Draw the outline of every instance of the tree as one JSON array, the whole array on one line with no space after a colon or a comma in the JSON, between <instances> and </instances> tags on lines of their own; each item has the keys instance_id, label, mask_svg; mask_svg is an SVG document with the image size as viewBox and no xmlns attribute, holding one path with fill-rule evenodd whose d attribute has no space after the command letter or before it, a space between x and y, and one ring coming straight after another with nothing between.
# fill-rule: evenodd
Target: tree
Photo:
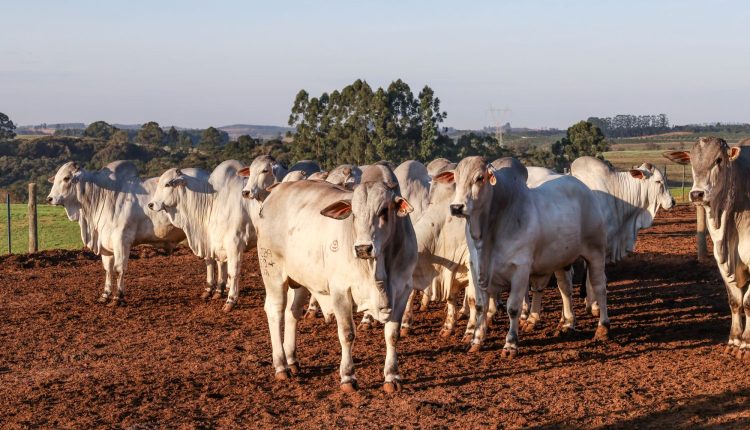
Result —
<instances>
[{"instance_id":1,"label":"tree","mask_svg":"<svg viewBox=\"0 0 750 430\"><path fill-rule=\"evenodd\" d=\"M180 135L179 133L174 126L171 126L166 135L166 140L168 145L174 147L178 146L180 139Z\"/></svg>"},{"instance_id":2,"label":"tree","mask_svg":"<svg viewBox=\"0 0 750 430\"><path fill-rule=\"evenodd\" d=\"M110 144L119 145L125 145L129 143L129 137L127 131L117 129L112 135L110 139Z\"/></svg>"},{"instance_id":3,"label":"tree","mask_svg":"<svg viewBox=\"0 0 750 430\"><path fill-rule=\"evenodd\" d=\"M203 131L198 147L204 150L208 151L212 151L218 149L228 141L228 134L213 127L209 127Z\"/></svg>"},{"instance_id":4,"label":"tree","mask_svg":"<svg viewBox=\"0 0 750 430\"><path fill-rule=\"evenodd\" d=\"M156 146L161 146L164 142L165 138L165 134L157 122L152 121L143 125L139 131L136 137L136 143L143 145Z\"/></svg>"},{"instance_id":5,"label":"tree","mask_svg":"<svg viewBox=\"0 0 750 430\"><path fill-rule=\"evenodd\" d=\"M11 139L15 138L16 134L14 130L16 129L16 125L12 122L6 114L0 112L0 140Z\"/></svg>"},{"instance_id":6,"label":"tree","mask_svg":"<svg viewBox=\"0 0 750 430\"><path fill-rule=\"evenodd\" d=\"M83 136L98 139L104 141L109 141L118 129L104 121L97 121L91 124L83 131Z\"/></svg>"},{"instance_id":7,"label":"tree","mask_svg":"<svg viewBox=\"0 0 750 430\"><path fill-rule=\"evenodd\" d=\"M438 132L438 124L444 120L448 115L444 112L440 113L440 100L434 96L434 92L429 86L425 86L418 96L419 100L419 114L421 121L421 135L419 155L423 160L427 160L433 157L436 150L435 145Z\"/></svg>"},{"instance_id":8,"label":"tree","mask_svg":"<svg viewBox=\"0 0 750 430\"><path fill-rule=\"evenodd\" d=\"M555 157L554 168L559 171L570 166L573 161L582 156L593 156L603 159L603 154L608 148L608 143L599 127L587 121L580 121L567 129L566 137L554 143L551 148L552 155Z\"/></svg>"}]
</instances>

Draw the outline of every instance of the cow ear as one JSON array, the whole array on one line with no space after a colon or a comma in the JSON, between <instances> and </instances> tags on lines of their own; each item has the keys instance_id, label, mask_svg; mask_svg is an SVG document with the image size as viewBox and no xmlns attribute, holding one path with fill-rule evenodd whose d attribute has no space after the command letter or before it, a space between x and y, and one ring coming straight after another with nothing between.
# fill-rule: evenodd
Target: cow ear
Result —
<instances>
[{"instance_id":1,"label":"cow ear","mask_svg":"<svg viewBox=\"0 0 750 430\"><path fill-rule=\"evenodd\" d=\"M248 167L244 167L237 172L237 175L241 177L249 177L250 175L250 168Z\"/></svg>"},{"instance_id":2,"label":"cow ear","mask_svg":"<svg viewBox=\"0 0 750 430\"><path fill-rule=\"evenodd\" d=\"M397 213L396 211L397 216L402 217L408 216L414 209L404 197L396 196L394 200L396 207Z\"/></svg>"},{"instance_id":3,"label":"cow ear","mask_svg":"<svg viewBox=\"0 0 750 430\"><path fill-rule=\"evenodd\" d=\"M320 211L321 215L338 220L342 220L347 218L351 215L352 211L351 200L341 200L331 204L322 210Z\"/></svg>"},{"instance_id":4,"label":"cow ear","mask_svg":"<svg viewBox=\"0 0 750 430\"><path fill-rule=\"evenodd\" d=\"M436 182L444 184L449 184L454 182L455 178L455 176L454 171L450 170L449 171L445 171L438 174L433 177L433 181Z\"/></svg>"},{"instance_id":5,"label":"cow ear","mask_svg":"<svg viewBox=\"0 0 750 430\"><path fill-rule=\"evenodd\" d=\"M728 148L728 154L730 161L732 161L736 160L739 156L741 151L740 147L736 146Z\"/></svg>"},{"instance_id":6,"label":"cow ear","mask_svg":"<svg viewBox=\"0 0 750 430\"><path fill-rule=\"evenodd\" d=\"M282 183L279 182L277 182L266 188L266 192L267 190L269 193L276 187Z\"/></svg>"},{"instance_id":7,"label":"cow ear","mask_svg":"<svg viewBox=\"0 0 750 430\"><path fill-rule=\"evenodd\" d=\"M55 180L55 176L52 176L48 178L48 182L52 184L54 184Z\"/></svg>"},{"instance_id":8,"label":"cow ear","mask_svg":"<svg viewBox=\"0 0 750 430\"><path fill-rule=\"evenodd\" d=\"M169 186L174 187L179 186L183 186L186 184L186 180L184 177L178 176L169 181Z\"/></svg>"},{"instance_id":9,"label":"cow ear","mask_svg":"<svg viewBox=\"0 0 750 430\"><path fill-rule=\"evenodd\" d=\"M690 153L685 151L665 151L663 154L664 157L680 164L690 164Z\"/></svg>"},{"instance_id":10,"label":"cow ear","mask_svg":"<svg viewBox=\"0 0 750 430\"><path fill-rule=\"evenodd\" d=\"M497 182L497 180L495 174L495 168L490 163L487 168L489 183L494 186Z\"/></svg>"},{"instance_id":11,"label":"cow ear","mask_svg":"<svg viewBox=\"0 0 750 430\"><path fill-rule=\"evenodd\" d=\"M644 179L645 177L645 175L643 171L638 169L630 169L629 172L632 177L638 179Z\"/></svg>"}]
</instances>

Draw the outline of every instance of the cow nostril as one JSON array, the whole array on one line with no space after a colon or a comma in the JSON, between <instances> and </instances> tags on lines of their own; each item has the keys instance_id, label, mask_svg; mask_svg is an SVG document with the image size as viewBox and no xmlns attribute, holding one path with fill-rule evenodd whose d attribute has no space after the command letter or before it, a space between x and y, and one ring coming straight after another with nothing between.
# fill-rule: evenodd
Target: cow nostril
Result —
<instances>
[{"instance_id":1,"label":"cow nostril","mask_svg":"<svg viewBox=\"0 0 750 430\"><path fill-rule=\"evenodd\" d=\"M355 247L355 251L357 255L371 255L372 252L374 248L372 244L367 244L369 245L356 245Z\"/></svg>"},{"instance_id":2,"label":"cow nostril","mask_svg":"<svg viewBox=\"0 0 750 430\"><path fill-rule=\"evenodd\" d=\"M459 215L463 213L464 204L451 204L450 207L451 213L454 215Z\"/></svg>"},{"instance_id":3,"label":"cow nostril","mask_svg":"<svg viewBox=\"0 0 750 430\"><path fill-rule=\"evenodd\" d=\"M53 199L52 197L48 197L47 200L48 203L52 203Z\"/></svg>"},{"instance_id":4,"label":"cow nostril","mask_svg":"<svg viewBox=\"0 0 750 430\"><path fill-rule=\"evenodd\" d=\"M155 208L154 207L154 203L148 203L148 207L151 209Z\"/></svg>"},{"instance_id":5,"label":"cow nostril","mask_svg":"<svg viewBox=\"0 0 750 430\"><path fill-rule=\"evenodd\" d=\"M242 191L242 196L245 198L249 198L250 196L250 191Z\"/></svg>"}]
</instances>

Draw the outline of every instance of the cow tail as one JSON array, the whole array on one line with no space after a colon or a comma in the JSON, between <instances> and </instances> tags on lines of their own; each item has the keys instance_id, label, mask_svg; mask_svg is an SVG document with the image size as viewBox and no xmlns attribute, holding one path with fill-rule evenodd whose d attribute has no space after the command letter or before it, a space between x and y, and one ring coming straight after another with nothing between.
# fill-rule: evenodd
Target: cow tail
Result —
<instances>
[{"instance_id":1,"label":"cow tail","mask_svg":"<svg viewBox=\"0 0 750 430\"><path fill-rule=\"evenodd\" d=\"M583 265L583 274L582 281L579 288L579 295L580 297L585 299L587 296L587 290L586 286L588 274L587 264L584 260Z\"/></svg>"}]
</instances>

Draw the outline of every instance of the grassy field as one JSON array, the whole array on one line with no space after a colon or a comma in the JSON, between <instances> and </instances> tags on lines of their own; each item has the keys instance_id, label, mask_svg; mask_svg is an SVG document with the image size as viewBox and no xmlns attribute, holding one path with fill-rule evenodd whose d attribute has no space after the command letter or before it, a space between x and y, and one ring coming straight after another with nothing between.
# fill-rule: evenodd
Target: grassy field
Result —
<instances>
[{"instance_id":1,"label":"grassy field","mask_svg":"<svg viewBox=\"0 0 750 430\"><path fill-rule=\"evenodd\" d=\"M38 238L40 250L57 249L78 249L82 248L78 224L68 220L62 207L39 204L38 209ZM28 227L27 204L11 204L11 228L12 250L15 254L28 252ZM2 224L0 228L0 254L8 253L7 234L7 208L3 203L0 217Z\"/></svg>"}]
</instances>

